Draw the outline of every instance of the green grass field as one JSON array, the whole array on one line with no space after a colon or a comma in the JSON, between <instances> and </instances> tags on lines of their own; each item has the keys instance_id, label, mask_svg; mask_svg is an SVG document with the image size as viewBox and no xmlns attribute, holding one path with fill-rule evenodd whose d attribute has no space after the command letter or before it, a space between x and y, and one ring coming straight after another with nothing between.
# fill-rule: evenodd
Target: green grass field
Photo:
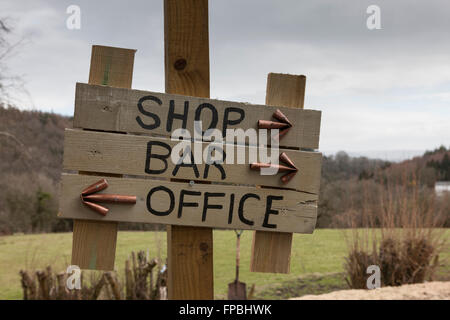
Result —
<instances>
[{"instance_id":1,"label":"green grass field","mask_svg":"<svg viewBox=\"0 0 450 320\"><path fill-rule=\"evenodd\" d=\"M276 295L277 288L305 287L304 279L314 279L308 281L317 283L321 287L339 288L345 285L342 275L336 275L343 272L343 264L347 249L344 231L332 229L318 229L311 235L305 235L295 234L291 259L291 271L290 275L254 273L249 272L252 231L243 232L241 244L241 265L240 280L247 283L247 287L256 284L256 293L261 292L260 297L273 297L272 293ZM22 299L19 273L20 269L36 270L51 265L56 272L64 271L70 263L72 234L68 233L54 234L0 236L0 299ZM226 298L227 284L233 281L235 270L235 233L231 231L214 231L214 256L215 294L217 299ZM119 232L118 237L115 268L122 274L125 262L131 251L149 250L150 257L166 257L166 232ZM446 251L443 255L443 260L448 259L450 253ZM445 236L450 239L450 230L446 230ZM321 276L330 274L333 276L326 278Z\"/></svg>"}]
</instances>

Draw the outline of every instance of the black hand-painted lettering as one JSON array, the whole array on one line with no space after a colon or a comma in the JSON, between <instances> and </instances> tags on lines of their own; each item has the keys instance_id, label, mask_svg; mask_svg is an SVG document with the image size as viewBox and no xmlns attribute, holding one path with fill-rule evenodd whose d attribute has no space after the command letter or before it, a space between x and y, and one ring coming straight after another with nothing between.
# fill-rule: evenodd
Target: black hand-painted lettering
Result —
<instances>
[{"instance_id":1,"label":"black hand-painted lettering","mask_svg":"<svg viewBox=\"0 0 450 320\"><path fill-rule=\"evenodd\" d=\"M159 141L149 141L147 145L146 161L145 166L145 172L148 174L160 174L165 172L168 166L167 159L170 155L172 150L171 146L163 142ZM151 158L153 158L160 159L164 164L164 168L162 169L151 169ZM167 150L167 154L158 154L152 153L153 146L156 146L160 146L166 149Z\"/></svg>"},{"instance_id":2,"label":"black hand-painted lettering","mask_svg":"<svg viewBox=\"0 0 450 320\"><path fill-rule=\"evenodd\" d=\"M228 220L228 224L231 224L232 222L234 207L234 203L235 195L234 193L230 195L230 202L229 211Z\"/></svg>"},{"instance_id":3,"label":"black hand-painted lettering","mask_svg":"<svg viewBox=\"0 0 450 320\"><path fill-rule=\"evenodd\" d=\"M226 178L226 173L224 169L222 164L225 163L226 155L224 149L218 146L214 146L212 147L215 151L213 152L221 152L222 156L217 160L211 161L207 161L212 163L220 172L221 174L221 180L225 180ZM206 179L208 178L210 164L206 163L205 164L203 178ZM208 155L208 160L212 160L210 159L211 153L214 151L211 151Z\"/></svg>"},{"instance_id":4,"label":"black hand-painted lettering","mask_svg":"<svg viewBox=\"0 0 450 320\"><path fill-rule=\"evenodd\" d=\"M180 218L182 217L182 211L183 207L198 207L199 205L198 203L194 202L184 202L184 195L199 196L201 195L201 192L188 190L181 190L180 195L178 211L178 213L177 217Z\"/></svg>"},{"instance_id":5,"label":"black hand-painted lettering","mask_svg":"<svg viewBox=\"0 0 450 320\"><path fill-rule=\"evenodd\" d=\"M160 118L155 114L151 112L145 110L143 106L143 102L148 100L153 101L160 105L162 105L162 101L158 98L150 95L151 96L145 96L141 98L138 102L137 107L138 105L138 109L142 114L152 118L154 122L153 124L145 124L142 120L140 116L137 116L136 119L137 123L143 128L149 130L151 130L159 127L161 122Z\"/></svg>"},{"instance_id":6,"label":"black hand-painted lettering","mask_svg":"<svg viewBox=\"0 0 450 320\"><path fill-rule=\"evenodd\" d=\"M177 164L175 166L172 173L173 176L177 176L176 175L180 167L191 167L193 170L196 178L200 178L198 177L200 176L198 168L194 161L194 157L192 151L190 150L190 146L183 151L183 156L182 158L180 157ZM184 163L184 159L186 158L189 153L190 153L191 161L191 163Z\"/></svg>"},{"instance_id":7,"label":"black hand-painted lettering","mask_svg":"<svg viewBox=\"0 0 450 320\"><path fill-rule=\"evenodd\" d=\"M146 205L149 212L157 216L166 216L170 214L173 210L175 205L175 199L174 195L172 191L166 187L162 186L158 186L151 189L147 196L147 198ZM166 192L169 196L170 200L169 201L169 206L168 210L164 211L158 211L154 209L153 208L151 204L152 196L156 191L162 191ZM160 202L162 201L157 201Z\"/></svg>"},{"instance_id":8,"label":"black hand-painted lettering","mask_svg":"<svg viewBox=\"0 0 450 320\"><path fill-rule=\"evenodd\" d=\"M202 221L206 221L207 209L222 209L223 207L222 205L208 204L208 201L209 197L225 197L225 193L213 193L205 192L204 197L203 209L202 216Z\"/></svg>"},{"instance_id":9,"label":"black hand-painted lettering","mask_svg":"<svg viewBox=\"0 0 450 320\"><path fill-rule=\"evenodd\" d=\"M223 127L223 131L222 133L223 137L226 137L226 132L228 125L236 125L243 121L245 117L245 111L242 109L234 107L227 107L224 112ZM240 114L238 119L230 120L229 118L229 114L233 112L236 113Z\"/></svg>"},{"instance_id":10,"label":"black hand-painted lettering","mask_svg":"<svg viewBox=\"0 0 450 320\"><path fill-rule=\"evenodd\" d=\"M199 105L196 110L195 113L195 121L200 121L201 119L201 113L204 108L210 109L212 114L212 116L210 124L208 128L201 128L204 130L201 134L203 135L206 130L211 129L217 128L218 118L218 113L216 108L212 104L206 103L202 103L204 104ZM200 134L197 130L197 128L194 129Z\"/></svg>"},{"instance_id":11,"label":"black hand-painted lettering","mask_svg":"<svg viewBox=\"0 0 450 320\"><path fill-rule=\"evenodd\" d=\"M283 200L283 196L270 196L270 194L267 198L266 205L266 209L265 214L264 221L262 226L268 228L275 228L278 226L275 224L270 224L268 223L269 217L269 215L278 215L279 211L277 210L273 210L272 207L272 201L275 200Z\"/></svg>"},{"instance_id":12,"label":"black hand-painted lettering","mask_svg":"<svg viewBox=\"0 0 450 320\"><path fill-rule=\"evenodd\" d=\"M246 193L241 199L239 204L238 213L239 219L244 223L251 226L254 224L254 221L249 220L244 217L244 204L246 200L250 198L254 198L258 200L260 200L260 197L256 194L250 193Z\"/></svg>"},{"instance_id":13,"label":"black hand-painted lettering","mask_svg":"<svg viewBox=\"0 0 450 320\"><path fill-rule=\"evenodd\" d=\"M166 129L167 133L172 131L173 123L174 119L177 119L182 120L182 128L186 130L186 126L188 118L189 101L185 101L184 104L184 110L183 114L175 113L175 104L174 100L170 100L169 106L169 110L167 120Z\"/></svg>"}]
</instances>

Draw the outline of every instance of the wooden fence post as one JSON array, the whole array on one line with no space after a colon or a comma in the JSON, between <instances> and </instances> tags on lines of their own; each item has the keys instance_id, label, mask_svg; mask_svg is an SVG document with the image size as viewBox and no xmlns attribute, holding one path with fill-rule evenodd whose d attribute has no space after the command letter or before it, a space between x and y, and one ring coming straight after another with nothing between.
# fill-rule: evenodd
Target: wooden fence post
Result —
<instances>
[{"instance_id":1,"label":"wooden fence post","mask_svg":"<svg viewBox=\"0 0 450 320\"><path fill-rule=\"evenodd\" d=\"M208 16L208 0L164 0L165 60L165 85L166 93L203 97L209 98L210 92ZM167 238L168 270L168 299L213 299L214 295L213 284L213 228L175 226L168 226Z\"/></svg>"},{"instance_id":2,"label":"wooden fence post","mask_svg":"<svg viewBox=\"0 0 450 320\"><path fill-rule=\"evenodd\" d=\"M81 220L74 220L73 231L72 264L84 269L109 270L113 270L114 266L118 224L117 222L104 222ZM93 45L92 50L89 80L89 84L104 85L122 88L131 88L135 50ZM88 172L79 172L82 174L96 174ZM112 176L122 176L120 175L109 175Z\"/></svg>"},{"instance_id":3,"label":"wooden fence post","mask_svg":"<svg viewBox=\"0 0 450 320\"><path fill-rule=\"evenodd\" d=\"M250 269L253 272L289 273L292 242L293 233L254 231ZM266 105L275 106L282 106L296 108L303 108L304 101L306 77L302 75L298 76L295 75L270 73L268 76L266 94Z\"/></svg>"}]
</instances>

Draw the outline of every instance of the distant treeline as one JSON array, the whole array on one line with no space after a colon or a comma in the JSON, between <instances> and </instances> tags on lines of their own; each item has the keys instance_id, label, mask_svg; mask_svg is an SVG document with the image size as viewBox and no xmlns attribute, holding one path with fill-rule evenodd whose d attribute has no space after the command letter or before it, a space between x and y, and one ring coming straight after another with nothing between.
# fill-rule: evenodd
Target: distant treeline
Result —
<instances>
[{"instance_id":1,"label":"distant treeline","mask_svg":"<svg viewBox=\"0 0 450 320\"><path fill-rule=\"evenodd\" d=\"M436 174L436 179L439 181L450 181L450 158L449 154L444 146L441 146L440 148L433 151L429 151L424 155L429 156L438 153L444 153L444 155L441 160L435 160L433 159L427 162L427 167L430 167L434 169Z\"/></svg>"},{"instance_id":2,"label":"distant treeline","mask_svg":"<svg viewBox=\"0 0 450 320\"><path fill-rule=\"evenodd\" d=\"M72 127L72 118L39 111L21 111L15 108L0 106L0 188L0 234L71 231L72 226L71 221L56 218L58 207L59 181L62 168L64 129ZM434 194L433 189L435 180L449 180L449 151L444 146L420 157L400 163L393 163L361 157L355 158L349 157L344 151L323 159L322 175L319 208L318 227L345 227L350 225L344 219L351 210L353 218L358 217L367 199L363 194L369 192L376 195L377 188L386 189L388 184L396 184L413 183L422 187L421 192L428 197ZM119 225L121 229L152 230L161 226L128 223Z\"/></svg>"},{"instance_id":3,"label":"distant treeline","mask_svg":"<svg viewBox=\"0 0 450 320\"><path fill-rule=\"evenodd\" d=\"M339 152L333 157L324 157L323 163L319 207L318 227L340 227L363 226L367 225L367 215L373 215L371 225L376 224L376 216L377 212L390 210L394 212L404 205L409 206L409 210L421 210L429 216L434 215L436 219L436 225L450 226L450 195L445 195L437 197L434 190L435 181L450 181L448 174L450 167L449 159L450 151L444 145L437 149L425 152L423 156L418 157L398 163L369 159L362 157L354 158L350 157L344 152ZM433 214L427 214L431 209Z\"/></svg>"}]
</instances>

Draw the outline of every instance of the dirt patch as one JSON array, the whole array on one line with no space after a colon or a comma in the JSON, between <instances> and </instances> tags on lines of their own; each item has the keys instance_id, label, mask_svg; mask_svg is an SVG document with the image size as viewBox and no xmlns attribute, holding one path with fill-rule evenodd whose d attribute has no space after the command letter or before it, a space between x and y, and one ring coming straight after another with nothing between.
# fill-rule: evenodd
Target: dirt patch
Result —
<instances>
[{"instance_id":1,"label":"dirt patch","mask_svg":"<svg viewBox=\"0 0 450 320\"><path fill-rule=\"evenodd\" d=\"M302 296L308 294L322 294L344 289L349 288L345 281L345 275L342 273L329 273L327 274L312 274L295 279L293 279L279 283L266 286L261 286L256 288L256 294L254 295L254 299L287 299Z\"/></svg>"},{"instance_id":2,"label":"dirt patch","mask_svg":"<svg viewBox=\"0 0 450 320\"><path fill-rule=\"evenodd\" d=\"M342 290L320 295L308 295L297 298L293 298L293 300L450 300L450 281L444 282L430 282L418 284L405 285L397 287L385 287L373 290Z\"/></svg>"}]
</instances>

